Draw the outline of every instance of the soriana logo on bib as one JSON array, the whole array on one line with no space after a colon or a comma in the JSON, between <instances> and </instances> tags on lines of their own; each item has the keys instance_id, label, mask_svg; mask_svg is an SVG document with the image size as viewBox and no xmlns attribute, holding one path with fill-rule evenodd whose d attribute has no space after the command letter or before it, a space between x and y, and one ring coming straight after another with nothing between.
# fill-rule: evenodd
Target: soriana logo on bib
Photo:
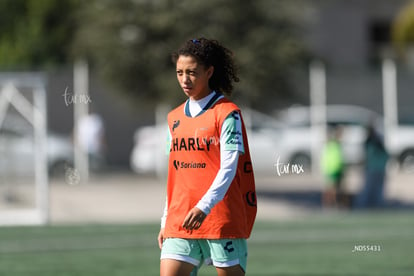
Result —
<instances>
[{"instance_id":1,"label":"soriana logo on bib","mask_svg":"<svg viewBox=\"0 0 414 276\"><path fill-rule=\"evenodd\" d=\"M176 170L181 169L202 169L206 168L206 163L204 162L181 162L178 160L174 160L173 163L174 167Z\"/></svg>"}]
</instances>

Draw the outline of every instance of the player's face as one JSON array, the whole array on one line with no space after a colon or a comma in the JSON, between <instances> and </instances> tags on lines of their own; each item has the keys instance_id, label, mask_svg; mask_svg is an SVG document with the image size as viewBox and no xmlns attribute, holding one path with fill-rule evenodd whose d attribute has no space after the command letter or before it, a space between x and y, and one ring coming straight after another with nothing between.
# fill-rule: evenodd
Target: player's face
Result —
<instances>
[{"instance_id":1,"label":"player's face","mask_svg":"<svg viewBox=\"0 0 414 276\"><path fill-rule=\"evenodd\" d=\"M208 95L212 91L209 87L208 82L213 73L214 68L211 65L209 68L205 68L202 64L198 64L195 58L191 56L180 55L176 63L176 68L177 78L180 85L184 92L190 99L194 100L198 100Z\"/></svg>"}]
</instances>

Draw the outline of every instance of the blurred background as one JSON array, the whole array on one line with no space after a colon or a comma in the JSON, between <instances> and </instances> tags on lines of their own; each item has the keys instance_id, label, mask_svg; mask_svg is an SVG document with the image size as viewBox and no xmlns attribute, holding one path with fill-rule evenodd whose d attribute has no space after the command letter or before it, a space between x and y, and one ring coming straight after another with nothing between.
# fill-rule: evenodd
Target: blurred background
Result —
<instances>
[{"instance_id":1,"label":"blurred background","mask_svg":"<svg viewBox=\"0 0 414 276\"><path fill-rule=\"evenodd\" d=\"M214 38L232 50L239 68L241 82L236 85L232 100L240 106L246 123L255 176L259 206L256 226L249 242L249 265L253 275L413 275L412 259L414 191L414 2L407 0L281 0L277 1L217 0L202 1L146 0L0 0L0 226L0 242L0 275L157 275L159 252L155 241L165 201L167 162L165 150L167 112L186 99L176 81L175 68L170 56L185 40L200 37Z\"/></svg>"},{"instance_id":2,"label":"blurred background","mask_svg":"<svg viewBox=\"0 0 414 276\"><path fill-rule=\"evenodd\" d=\"M233 51L240 70L240 80L231 99L241 106L246 121L257 183L257 192L264 205L259 211L260 218L290 217L298 212L319 211L324 209L324 200L338 179L341 183L339 189L334 189L336 200L327 209L356 210L356 197L364 191L368 159L366 154L367 126L373 125L378 141L383 141L385 149L383 202L380 207L394 210L411 209L414 205L414 92L414 3L405 0L327 1L314 0L260 1L213 0L209 1L133 0L108 1L50 0L2 0L0 4L0 211L0 224L60 223L71 222L135 222L144 220L157 221L163 208L167 158L164 154L166 131L166 113L186 99L177 83L170 55L184 40L203 36L216 39ZM339 137L341 166L340 178L333 181L323 164L324 146L332 139L331 130L341 128ZM151 210L142 207L151 204Z\"/></svg>"}]
</instances>

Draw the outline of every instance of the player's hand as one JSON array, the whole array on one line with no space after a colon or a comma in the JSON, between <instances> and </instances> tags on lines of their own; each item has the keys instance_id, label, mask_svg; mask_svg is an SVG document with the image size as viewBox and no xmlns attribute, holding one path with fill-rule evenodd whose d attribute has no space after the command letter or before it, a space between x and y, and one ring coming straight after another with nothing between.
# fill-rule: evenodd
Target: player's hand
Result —
<instances>
[{"instance_id":1,"label":"player's hand","mask_svg":"<svg viewBox=\"0 0 414 276\"><path fill-rule=\"evenodd\" d=\"M203 222L206 217L206 214L196 207L192 208L194 209L191 209L185 218L182 227L185 229L192 231L192 230L196 230L200 228Z\"/></svg>"},{"instance_id":2,"label":"player's hand","mask_svg":"<svg viewBox=\"0 0 414 276\"><path fill-rule=\"evenodd\" d=\"M162 245L164 240L164 232L165 228L161 228L159 233L158 236L158 244L160 249L162 249Z\"/></svg>"}]
</instances>

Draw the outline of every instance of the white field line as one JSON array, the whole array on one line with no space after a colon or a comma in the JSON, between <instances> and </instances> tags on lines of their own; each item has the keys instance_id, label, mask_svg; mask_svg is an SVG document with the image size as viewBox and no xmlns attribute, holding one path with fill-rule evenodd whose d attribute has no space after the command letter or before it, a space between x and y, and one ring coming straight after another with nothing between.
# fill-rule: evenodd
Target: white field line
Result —
<instances>
[{"instance_id":1,"label":"white field line","mask_svg":"<svg viewBox=\"0 0 414 276\"><path fill-rule=\"evenodd\" d=\"M281 232L278 232L277 229L260 230L252 232L252 236L249 240L250 243L255 244L283 243L287 242L292 243L308 243L331 242L358 242L383 241L388 241L406 239L414 240L414 231L410 229L384 228L386 229L353 229L339 230L335 229L329 230L324 229L296 231L289 231L285 229Z\"/></svg>"},{"instance_id":2,"label":"white field line","mask_svg":"<svg viewBox=\"0 0 414 276\"><path fill-rule=\"evenodd\" d=\"M42 252L59 251L78 251L100 249L132 248L136 247L141 248L152 247L150 246L158 247L156 239L156 233L153 234L151 239L141 237L137 234L127 234L101 235L94 237L86 236L45 238L39 239L6 240L0 241L0 254L11 253Z\"/></svg>"}]
</instances>

